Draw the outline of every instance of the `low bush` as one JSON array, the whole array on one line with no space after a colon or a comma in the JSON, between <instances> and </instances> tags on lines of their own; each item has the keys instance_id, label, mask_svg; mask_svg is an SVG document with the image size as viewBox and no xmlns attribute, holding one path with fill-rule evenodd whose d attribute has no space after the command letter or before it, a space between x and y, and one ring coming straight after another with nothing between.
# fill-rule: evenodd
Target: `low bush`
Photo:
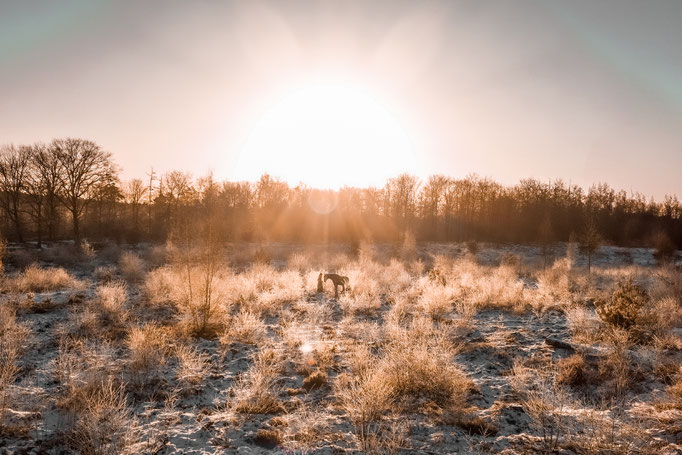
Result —
<instances>
[{"instance_id":1,"label":"low bush","mask_svg":"<svg viewBox=\"0 0 682 455\"><path fill-rule=\"evenodd\" d=\"M10 291L17 292L41 292L54 291L66 288L79 288L83 285L71 275L64 268L43 268L33 263L17 276L7 280L6 285Z\"/></svg>"},{"instance_id":2,"label":"low bush","mask_svg":"<svg viewBox=\"0 0 682 455\"><path fill-rule=\"evenodd\" d=\"M146 269L144 262L137 254L130 252L124 252L119 259L119 268L124 279L130 283L135 283L141 281L144 277Z\"/></svg>"},{"instance_id":3,"label":"low bush","mask_svg":"<svg viewBox=\"0 0 682 455\"><path fill-rule=\"evenodd\" d=\"M597 302L597 313L603 321L611 325L619 328L628 329L637 323L640 312L650 301L648 294L643 288L633 282L632 278L629 278L624 281L620 282L609 300Z\"/></svg>"}]
</instances>

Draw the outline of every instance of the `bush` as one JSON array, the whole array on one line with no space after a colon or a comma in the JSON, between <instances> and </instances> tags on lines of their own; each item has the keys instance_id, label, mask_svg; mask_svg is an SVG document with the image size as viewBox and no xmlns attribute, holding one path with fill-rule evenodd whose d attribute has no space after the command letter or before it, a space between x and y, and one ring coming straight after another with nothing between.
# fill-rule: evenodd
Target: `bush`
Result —
<instances>
[{"instance_id":1,"label":"bush","mask_svg":"<svg viewBox=\"0 0 682 455\"><path fill-rule=\"evenodd\" d=\"M574 386L578 386L586 384L589 380L589 369L582 355L578 354L575 354L571 356L560 360L558 365L557 384L562 384Z\"/></svg>"},{"instance_id":2,"label":"bush","mask_svg":"<svg viewBox=\"0 0 682 455\"><path fill-rule=\"evenodd\" d=\"M134 253L130 252L124 252L119 259L119 267L122 274L126 281L133 283L141 281L144 277L145 269L145 265L142 259Z\"/></svg>"},{"instance_id":3,"label":"bush","mask_svg":"<svg viewBox=\"0 0 682 455\"><path fill-rule=\"evenodd\" d=\"M649 296L643 288L633 282L632 277L619 283L610 300L597 302L597 313L603 321L613 326L625 329L628 329L635 325L640 312L649 302Z\"/></svg>"},{"instance_id":4,"label":"bush","mask_svg":"<svg viewBox=\"0 0 682 455\"><path fill-rule=\"evenodd\" d=\"M69 440L71 447L83 455L115 455L121 453L135 441L135 421L132 414L126 403L126 397L123 386L114 384L110 379L101 383L93 392L84 403L84 407L79 413L73 431Z\"/></svg>"},{"instance_id":5,"label":"bush","mask_svg":"<svg viewBox=\"0 0 682 455\"><path fill-rule=\"evenodd\" d=\"M81 283L71 276L67 271L62 268L49 268L45 269L33 264L26 268L23 273L7 281L7 286L11 291L18 292L40 292L53 291L69 287L80 287Z\"/></svg>"},{"instance_id":6,"label":"bush","mask_svg":"<svg viewBox=\"0 0 682 455\"><path fill-rule=\"evenodd\" d=\"M164 331L159 327L152 325L147 325L140 327L132 327L127 336L126 343L130 352L130 358L129 369L134 382L141 383L146 383L155 376L165 361L168 340Z\"/></svg>"},{"instance_id":7,"label":"bush","mask_svg":"<svg viewBox=\"0 0 682 455\"><path fill-rule=\"evenodd\" d=\"M225 345L235 342L251 344L257 344L263 340L267 333L266 327L262 320L255 314L242 309L237 315L228 317L226 323L226 329L220 340Z\"/></svg>"},{"instance_id":8,"label":"bush","mask_svg":"<svg viewBox=\"0 0 682 455\"><path fill-rule=\"evenodd\" d=\"M101 282L107 283L113 280L116 275L116 270L114 266L109 265L100 266L96 267L93 274L96 279Z\"/></svg>"},{"instance_id":9,"label":"bush","mask_svg":"<svg viewBox=\"0 0 682 455\"><path fill-rule=\"evenodd\" d=\"M0 428L3 424L5 408L10 406L9 400L11 396L10 389L16 378L19 371L17 361L23 350L23 344L29 333L29 329L22 325L16 322L15 314L14 310L5 305L0 305Z\"/></svg>"},{"instance_id":10,"label":"bush","mask_svg":"<svg viewBox=\"0 0 682 455\"><path fill-rule=\"evenodd\" d=\"M278 397L280 391L279 378L281 372L283 359L273 350L268 348L260 351L256 354L253 364L247 372L239 376L231 391L235 398L232 407L235 412L247 414L266 414L279 413L283 411L283 406Z\"/></svg>"},{"instance_id":11,"label":"bush","mask_svg":"<svg viewBox=\"0 0 682 455\"><path fill-rule=\"evenodd\" d=\"M151 304L158 304L170 302L172 298L172 294L173 290L177 284L178 279L170 267L160 267L151 271L146 275L143 287L148 300Z\"/></svg>"}]
</instances>

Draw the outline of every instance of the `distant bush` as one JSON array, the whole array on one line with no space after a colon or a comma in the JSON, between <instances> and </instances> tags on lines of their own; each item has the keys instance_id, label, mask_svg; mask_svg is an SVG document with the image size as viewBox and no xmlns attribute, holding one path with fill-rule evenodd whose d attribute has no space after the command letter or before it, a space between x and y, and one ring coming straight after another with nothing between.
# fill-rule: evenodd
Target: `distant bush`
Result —
<instances>
[{"instance_id":1,"label":"distant bush","mask_svg":"<svg viewBox=\"0 0 682 455\"><path fill-rule=\"evenodd\" d=\"M112 281L116 275L116 270L114 266L109 265L100 266L96 267L93 273L94 277L99 281L105 283Z\"/></svg>"},{"instance_id":2,"label":"distant bush","mask_svg":"<svg viewBox=\"0 0 682 455\"><path fill-rule=\"evenodd\" d=\"M131 252L125 252L120 256L119 265L122 276L130 283L140 282L144 278L145 270L145 265L143 260L137 255Z\"/></svg>"},{"instance_id":3,"label":"distant bush","mask_svg":"<svg viewBox=\"0 0 682 455\"><path fill-rule=\"evenodd\" d=\"M160 267L151 271L146 275L143 287L146 296L150 303L155 304L165 303L171 301L173 291L178 281L178 279L173 271L170 267Z\"/></svg>"},{"instance_id":4,"label":"distant bush","mask_svg":"<svg viewBox=\"0 0 682 455\"><path fill-rule=\"evenodd\" d=\"M629 328L636 324L639 313L649 302L649 296L643 288L633 282L631 277L618 284L609 301L601 301L597 303L597 313L603 321L613 326L625 329Z\"/></svg>"},{"instance_id":5,"label":"distant bush","mask_svg":"<svg viewBox=\"0 0 682 455\"><path fill-rule=\"evenodd\" d=\"M19 275L7 281L7 286L11 291L18 292L40 292L53 291L69 287L80 287L82 284L62 268L42 268L34 264L28 267Z\"/></svg>"}]
</instances>

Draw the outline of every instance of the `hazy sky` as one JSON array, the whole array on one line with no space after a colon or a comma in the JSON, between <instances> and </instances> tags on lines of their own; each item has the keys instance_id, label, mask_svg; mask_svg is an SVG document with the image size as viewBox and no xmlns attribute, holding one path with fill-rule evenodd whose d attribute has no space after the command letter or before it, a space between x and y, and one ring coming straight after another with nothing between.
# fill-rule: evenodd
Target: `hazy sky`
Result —
<instances>
[{"instance_id":1,"label":"hazy sky","mask_svg":"<svg viewBox=\"0 0 682 455\"><path fill-rule=\"evenodd\" d=\"M292 88L307 81L350 80L374 94L399 122L410 139L420 166L408 170L421 176L439 172L457 177L474 172L510 184L526 177L545 179L562 178L584 186L599 180L661 198L665 193L682 195L682 1L451 1L439 2L395 1L157 1L0 1L0 143L46 141L55 137L76 136L92 139L113 153L126 178L143 177L152 165L157 170L183 169L201 175L212 169L218 178L232 177L238 157L258 121Z\"/></svg>"}]
</instances>

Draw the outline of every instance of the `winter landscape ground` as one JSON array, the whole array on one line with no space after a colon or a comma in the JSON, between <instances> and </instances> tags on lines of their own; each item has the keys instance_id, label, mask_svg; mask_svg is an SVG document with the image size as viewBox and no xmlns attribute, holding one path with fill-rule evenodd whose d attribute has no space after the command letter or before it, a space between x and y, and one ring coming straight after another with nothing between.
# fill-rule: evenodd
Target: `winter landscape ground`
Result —
<instances>
[{"instance_id":1,"label":"winter landscape ground","mask_svg":"<svg viewBox=\"0 0 682 455\"><path fill-rule=\"evenodd\" d=\"M126 248L109 245L87 246L76 254L71 246L54 244L41 250L7 247L0 302L0 453L164 454L175 453L460 453L671 454L682 453L682 274L679 263L656 264L651 250L601 247L588 274L584 256L571 244L556 244L550 251L528 246L480 244L415 244L409 241L402 245L363 245L354 253L344 245L323 246L234 244L204 250L173 245ZM349 276L350 289L335 298L330 281L317 293L317 274L330 271Z\"/></svg>"}]
</instances>

